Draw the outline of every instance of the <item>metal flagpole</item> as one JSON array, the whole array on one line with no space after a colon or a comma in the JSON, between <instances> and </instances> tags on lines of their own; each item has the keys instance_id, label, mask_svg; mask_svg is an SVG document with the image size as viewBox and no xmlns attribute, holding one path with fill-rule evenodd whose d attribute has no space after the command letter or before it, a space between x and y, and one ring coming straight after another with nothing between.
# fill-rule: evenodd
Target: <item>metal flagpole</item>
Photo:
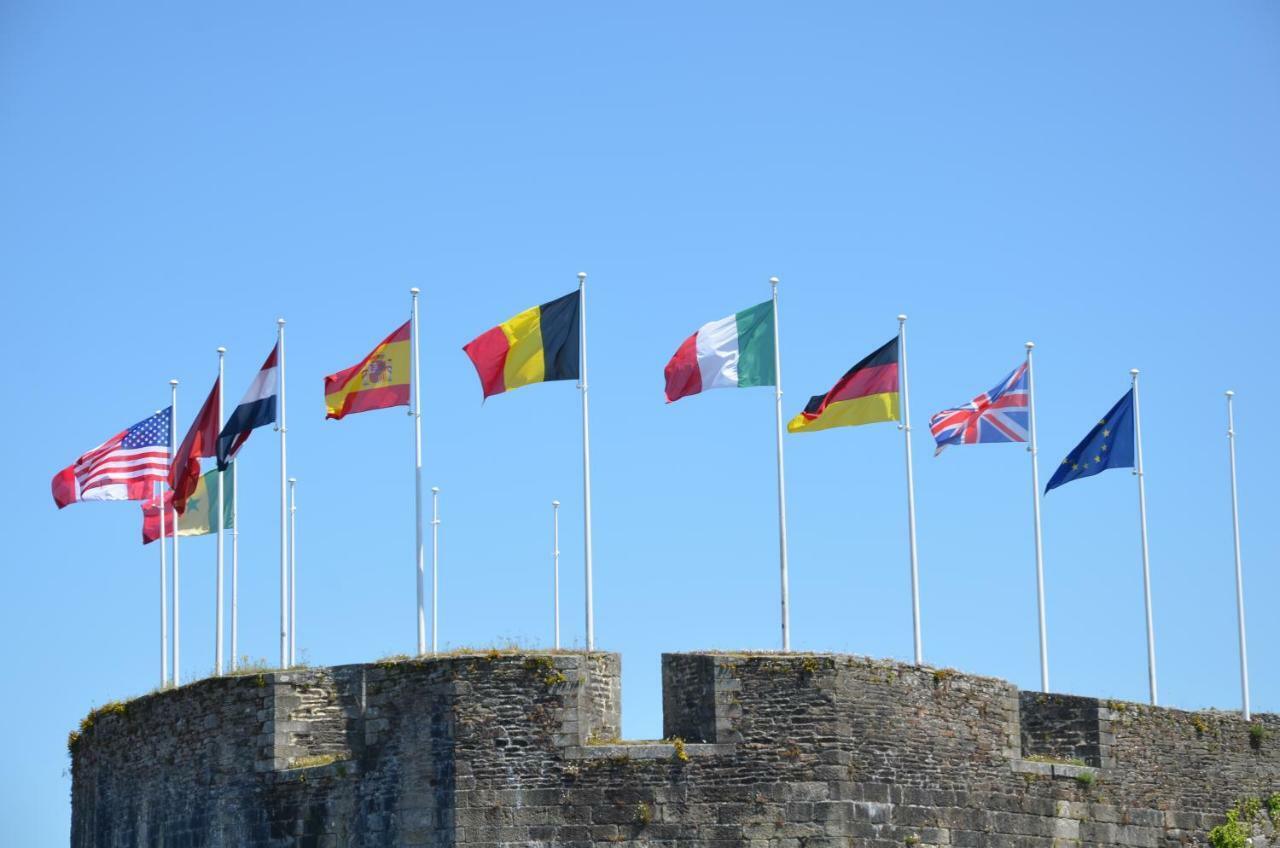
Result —
<instances>
[{"instance_id":1,"label":"metal flagpole","mask_svg":"<svg viewBox=\"0 0 1280 848\"><path fill-rule=\"evenodd\" d=\"M909 391L905 329L906 315L901 313L898 317L899 323L899 349L901 369L901 384L902 418L900 426L904 433L907 483L909 544L914 647L915 665L922 665L922 655L918 579L918 562L916 544L916 531L912 452L911 445L911 428L909 414Z\"/></svg>"},{"instance_id":2,"label":"metal flagpole","mask_svg":"<svg viewBox=\"0 0 1280 848\"><path fill-rule=\"evenodd\" d=\"M164 484L160 483L153 487L153 492L158 491L159 495L160 535L160 613L161 635L161 689L166 688L168 681L168 623L167 607L168 601L166 543L166 523L164 493Z\"/></svg>"},{"instance_id":3,"label":"metal flagpole","mask_svg":"<svg viewBox=\"0 0 1280 848\"><path fill-rule=\"evenodd\" d=\"M285 341L284 335L285 319L277 319L278 330L279 400L280 405L277 429L280 435L280 629L279 637L280 667L284 668L289 666L288 645L288 577L287 546L288 539L287 466L286 438L287 432L286 418Z\"/></svg>"},{"instance_id":4,"label":"metal flagpole","mask_svg":"<svg viewBox=\"0 0 1280 848\"><path fill-rule=\"evenodd\" d=\"M415 507L416 529L415 558L417 595L417 654L423 656L426 652L425 617L424 604L424 540L422 510L422 450L421 427L421 399L419 367L418 300L420 289L415 287L410 289L412 299L411 322L412 370L411 377L414 405L410 414L414 419L415 468Z\"/></svg>"},{"instance_id":5,"label":"metal flagpole","mask_svg":"<svg viewBox=\"0 0 1280 848\"><path fill-rule=\"evenodd\" d=\"M210 525L216 527L215 628L215 675L221 676L223 672L223 597L224 575L224 498L223 491L225 479L222 471L218 470L216 475L217 485L214 515ZM217 419L219 432L224 424L223 394L224 362L226 348L221 346L217 348L218 358L218 404Z\"/></svg>"},{"instance_id":6,"label":"metal flagpole","mask_svg":"<svg viewBox=\"0 0 1280 848\"><path fill-rule=\"evenodd\" d=\"M594 649L593 574L591 520L590 454L586 314L585 272L579 272L580 320L581 375L579 383L582 401L583 439L584 541L586 651L591 653Z\"/></svg>"},{"instance_id":7,"label":"metal flagpole","mask_svg":"<svg viewBox=\"0 0 1280 848\"><path fill-rule=\"evenodd\" d=\"M290 573L289 627L289 663L292 668L296 663L296 482L296 478L289 478L290 505L289 509L290 517L289 542Z\"/></svg>"},{"instance_id":8,"label":"metal flagpole","mask_svg":"<svg viewBox=\"0 0 1280 848\"><path fill-rule=\"evenodd\" d=\"M784 469L783 436L782 387L780 361L778 302L777 290L779 279L774 275L770 280L773 311L775 386L776 445L778 492L781 612L782 651L790 652L789 590Z\"/></svg>"},{"instance_id":9,"label":"metal flagpole","mask_svg":"<svg viewBox=\"0 0 1280 848\"><path fill-rule=\"evenodd\" d=\"M1244 598L1240 546L1236 468L1234 419L1233 412L1233 391L1228 390L1225 394L1227 402L1228 426L1233 529L1233 533L1239 644L1243 719L1247 722L1251 720L1248 673Z\"/></svg>"},{"instance_id":10,"label":"metal flagpole","mask_svg":"<svg viewBox=\"0 0 1280 848\"><path fill-rule=\"evenodd\" d=\"M437 651L438 621L438 542L440 521L439 517L438 504L439 487L431 487L433 497L432 538L433 551L432 555L431 624L431 651L434 655Z\"/></svg>"},{"instance_id":11,"label":"metal flagpole","mask_svg":"<svg viewBox=\"0 0 1280 848\"><path fill-rule=\"evenodd\" d=\"M1158 705L1158 696L1153 621L1150 584L1148 540L1145 492L1145 481L1140 424L1138 382L1139 370L1135 368L1130 371L1132 381L1136 466L1133 473L1137 476L1140 512L1141 541L1148 655L1150 701L1152 705Z\"/></svg>"},{"instance_id":12,"label":"metal flagpole","mask_svg":"<svg viewBox=\"0 0 1280 848\"><path fill-rule=\"evenodd\" d=\"M230 646L231 650L231 670L235 672L238 668L238 533L239 529L238 508L238 460L234 460L231 467L232 495L232 569Z\"/></svg>"},{"instance_id":13,"label":"metal flagpole","mask_svg":"<svg viewBox=\"0 0 1280 848\"><path fill-rule=\"evenodd\" d=\"M554 634L554 650L560 650L560 619L559 588L559 545L558 512L560 504L559 500L553 500L553 594Z\"/></svg>"},{"instance_id":14,"label":"metal flagpole","mask_svg":"<svg viewBox=\"0 0 1280 848\"><path fill-rule=\"evenodd\" d=\"M173 550L173 602L173 672L171 678L174 687L180 685L180 573L178 519L174 512L172 540ZM176 402L178 379L171 379L171 420L170 461L171 467L177 447L177 411Z\"/></svg>"},{"instance_id":15,"label":"metal flagpole","mask_svg":"<svg viewBox=\"0 0 1280 848\"><path fill-rule=\"evenodd\" d=\"M1041 687L1043 692L1049 692L1049 670L1048 663L1042 542L1040 489L1038 471L1038 448L1036 428L1033 360L1032 353L1035 345L1032 341L1025 342L1026 353L1029 419L1029 440L1028 450L1031 460L1037 595L1038 604L1040 661L1041 671Z\"/></svg>"}]
</instances>

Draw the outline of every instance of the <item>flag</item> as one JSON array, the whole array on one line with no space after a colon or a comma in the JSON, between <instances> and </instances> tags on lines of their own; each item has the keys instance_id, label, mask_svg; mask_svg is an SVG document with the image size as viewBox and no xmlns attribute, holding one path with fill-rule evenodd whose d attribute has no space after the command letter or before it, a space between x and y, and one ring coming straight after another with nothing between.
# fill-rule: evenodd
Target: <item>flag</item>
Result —
<instances>
[{"instance_id":1,"label":"flag","mask_svg":"<svg viewBox=\"0 0 1280 848\"><path fill-rule=\"evenodd\" d=\"M576 291L567 295L524 311L475 338L463 348L477 370L485 398L526 385L547 381L579 379L580 294Z\"/></svg>"},{"instance_id":2,"label":"flag","mask_svg":"<svg viewBox=\"0 0 1280 848\"><path fill-rule=\"evenodd\" d=\"M1027 366L1024 362L991 390L976 397L965 406L940 411L930 418L930 428L937 444L935 456L941 453L948 445L1002 442L1024 442L1028 440L1029 426L1029 398L1027 376Z\"/></svg>"},{"instance_id":3,"label":"flag","mask_svg":"<svg viewBox=\"0 0 1280 848\"><path fill-rule=\"evenodd\" d=\"M75 462L56 474L52 481L52 493L58 508L83 500L141 500L149 497L156 482L164 480L169 470L169 456L172 407L168 407L135 424L78 458Z\"/></svg>"},{"instance_id":4,"label":"flag","mask_svg":"<svg viewBox=\"0 0 1280 848\"><path fill-rule=\"evenodd\" d=\"M277 366L278 343L272 350L240 402L230 415L217 440L217 467L224 471L254 428L278 421L279 370Z\"/></svg>"},{"instance_id":5,"label":"flag","mask_svg":"<svg viewBox=\"0 0 1280 848\"><path fill-rule=\"evenodd\" d=\"M827 394L812 397L804 411L789 422L788 432L808 432L842 426L853 426L871 423L895 421L899 419L899 345L896 337L852 367Z\"/></svg>"},{"instance_id":6,"label":"flag","mask_svg":"<svg viewBox=\"0 0 1280 848\"><path fill-rule=\"evenodd\" d=\"M185 511L188 498L196 488L200 472L199 458L215 456L219 425L218 414L221 392L221 378L218 378L176 454L172 466L169 470L169 483L173 493L173 504L179 515Z\"/></svg>"},{"instance_id":7,"label":"flag","mask_svg":"<svg viewBox=\"0 0 1280 848\"><path fill-rule=\"evenodd\" d=\"M406 322L389 335L356 365L325 377L326 419L340 419L349 414L409 404L412 374L410 330L412 322Z\"/></svg>"},{"instance_id":8,"label":"flag","mask_svg":"<svg viewBox=\"0 0 1280 848\"><path fill-rule=\"evenodd\" d=\"M774 310L772 301L767 301L735 314L704 325L682 343L664 369L666 398L668 403L712 388L733 387L773 386L777 384L775 365L774 328Z\"/></svg>"},{"instance_id":9,"label":"flag","mask_svg":"<svg viewBox=\"0 0 1280 848\"><path fill-rule=\"evenodd\" d=\"M234 507L233 503L235 463L231 463L221 476L217 470L211 470L199 478L196 488L188 498L186 511L177 518L177 536L207 535L217 531L214 522L216 514L215 507L220 476L226 479L223 507L223 524L228 530L234 527ZM144 546L160 538L160 498L152 497L142 503L143 524L142 533ZM165 517L167 535L173 535L175 514L172 509L172 492L165 491L163 499L168 511Z\"/></svg>"},{"instance_id":10,"label":"flag","mask_svg":"<svg viewBox=\"0 0 1280 848\"><path fill-rule=\"evenodd\" d=\"M1133 390L1129 390L1060 464L1046 487L1045 492L1071 481L1096 474L1113 467L1118 468L1134 466Z\"/></svg>"}]
</instances>

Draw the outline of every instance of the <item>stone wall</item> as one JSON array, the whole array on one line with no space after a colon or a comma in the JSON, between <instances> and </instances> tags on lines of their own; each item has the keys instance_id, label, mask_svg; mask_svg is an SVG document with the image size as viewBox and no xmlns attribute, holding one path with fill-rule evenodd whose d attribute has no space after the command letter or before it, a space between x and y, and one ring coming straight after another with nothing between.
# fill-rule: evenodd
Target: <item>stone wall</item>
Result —
<instances>
[{"instance_id":1,"label":"stone wall","mask_svg":"<svg viewBox=\"0 0 1280 848\"><path fill-rule=\"evenodd\" d=\"M95 720L73 749L73 846L329 846L648 845L770 848L984 846L1015 848L1102 846L1162 848L1205 843L1207 833L1238 800L1280 794L1280 720L1261 715L1255 732L1235 715L1193 713L1085 698L1021 693L1004 681L863 658L831 655L673 654L663 656L664 742L620 743L620 659L609 653L491 653L213 679L142 698ZM1265 809L1251 824L1255 848L1280 844Z\"/></svg>"}]
</instances>

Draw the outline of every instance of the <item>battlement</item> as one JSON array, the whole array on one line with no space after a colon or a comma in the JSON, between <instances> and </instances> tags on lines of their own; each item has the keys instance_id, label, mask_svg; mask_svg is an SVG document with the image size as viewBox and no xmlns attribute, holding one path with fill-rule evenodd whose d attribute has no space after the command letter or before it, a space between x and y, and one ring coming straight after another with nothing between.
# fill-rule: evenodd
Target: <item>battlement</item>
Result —
<instances>
[{"instance_id":1,"label":"battlement","mask_svg":"<svg viewBox=\"0 0 1280 848\"><path fill-rule=\"evenodd\" d=\"M1071 696L1021 692L1005 681L844 655L696 653L663 655L664 741L637 743L620 741L620 657L605 653L492 652L216 678L144 697L98 716L73 746L73 846L596 845L606 843L779 846L993 846L1051 848L1069 843L1150 848L1199 843L1241 798L1261 798L1263 810L1249 824L1256 848L1278 843L1264 802L1275 795L1280 820L1280 717L1264 714L1250 724L1231 714L1181 711Z\"/></svg>"}]
</instances>

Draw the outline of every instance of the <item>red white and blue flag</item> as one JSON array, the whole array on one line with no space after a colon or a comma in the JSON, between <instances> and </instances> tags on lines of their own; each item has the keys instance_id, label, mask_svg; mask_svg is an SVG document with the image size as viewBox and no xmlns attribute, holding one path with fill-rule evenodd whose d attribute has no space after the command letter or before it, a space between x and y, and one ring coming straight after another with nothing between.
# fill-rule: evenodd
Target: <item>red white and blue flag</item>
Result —
<instances>
[{"instance_id":1,"label":"red white and blue flag","mask_svg":"<svg viewBox=\"0 0 1280 848\"><path fill-rule=\"evenodd\" d=\"M87 500L142 500L152 496L154 484L167 478L170 464L169 453L171 430L171 407L167 407L121 432L78 458L75 462L55 475L52 481L52 494L59 509L76 502Z\"/></svg>"},{"instance_id":2,"label":"red white and blue flag","mask_svg":"<svg viewBox=\"0 0 1280 848\"><path fill-rule=\"evenodd\" d=\"M225 470L253 429L277 421L279 389L278 344L272 350L244 396L228 419L217 438L217 466L219 470Z\"/></svg>"},{"instance_id":3,"label":"red white and blue flag","mask_svg":"<svg viewBox=\"0 0 1280 848\"><path fill-rule=\"evenodd\" d=\"M1029 427L1029 399L1026 362L1012 372L993 389L978 396L962 407L944 410L933 415L930 420L930 428L937 444L936 456L948 445L1028 441Z\"/></svg>"}]
</instances>

